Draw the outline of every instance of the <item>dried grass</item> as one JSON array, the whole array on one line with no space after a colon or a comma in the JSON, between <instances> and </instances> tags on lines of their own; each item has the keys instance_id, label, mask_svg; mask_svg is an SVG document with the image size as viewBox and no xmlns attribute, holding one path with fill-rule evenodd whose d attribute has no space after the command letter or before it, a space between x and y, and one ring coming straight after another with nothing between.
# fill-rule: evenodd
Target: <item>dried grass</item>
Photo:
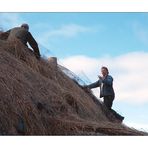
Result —
<instances>
[{"instance_id":1,"label":"dried grass","mask_svg":"<svg viewBox=\"0 0 148 148\"><path fill-rule=\"evenodd\" d=\"M20 42L16 39L10 41L0 40L0 135L92 135L90 134L97 135L100 133L111 134L120 134L118 135L127 134L131 135L133 134L137 135L142 133L131 129L130 130L123 125L109 122L109 119L105 115L101 107L101 102L100 106L95 103L93 99L69 78L59 69L55 69L47 60L42 59L38 61L31 50L26 47Z\"/></svg>"}]
</instances>

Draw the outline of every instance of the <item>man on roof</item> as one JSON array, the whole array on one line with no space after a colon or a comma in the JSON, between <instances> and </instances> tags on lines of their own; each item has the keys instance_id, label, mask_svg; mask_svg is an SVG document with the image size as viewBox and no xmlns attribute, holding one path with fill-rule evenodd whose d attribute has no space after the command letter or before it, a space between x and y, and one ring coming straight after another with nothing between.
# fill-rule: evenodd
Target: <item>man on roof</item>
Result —
<instances>
[{"instance_id":1,"label":"man on roof","mask_svg":"<svg viewBox=\"0 0 148 148\"><path fill-rule=\"evenodd\" d=\"M40 59L40 53L38 45L36 41L32 35L29 31L29 25L27 24L23 24L19 27L16 27L11 29L6 32L8 35L7 41L8 40L12 40L10 39L16 37L18 39L27 47L28 47L27 44L28 42L29 44L32 48L37 59Z\"/></svg>"},{"instance_id":2,"label":"man on roof","mask_svg":"<svg viewBox=\"0 0 148 148\"><path fill-rule=\"evenodd\" d=\"M113 102L115 97L115 93L113 87L113 79L111 75L109 75L109 71L108 68L103 66L101 69L101 71L102 75L100 77L100 75L98 76L99 80L94 83L93 83L89 85L85 85L84 88L92 89L93 88L100 87L100 98L104 97L103 98L103 102L106 107L114 114L116 118L122 122L122 120L125 118L123 117L117 113L112 109Z\"/></svg>"}]
</instances>

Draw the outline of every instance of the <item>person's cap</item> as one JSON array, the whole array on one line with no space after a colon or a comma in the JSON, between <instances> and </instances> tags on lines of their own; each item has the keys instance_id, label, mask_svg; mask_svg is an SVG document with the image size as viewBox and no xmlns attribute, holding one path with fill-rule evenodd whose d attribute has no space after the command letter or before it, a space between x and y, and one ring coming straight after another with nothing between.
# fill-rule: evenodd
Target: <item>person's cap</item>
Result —
<instances>
[{"instance_id":1,"label":"person's cap","mask_svg":"<svg viewBox=\"0 0 148 148\"><path fill-rule=\"evenodd\" d=\"M29 25L25 23L20 26L26 29L29 30Z\"/></svg>"}]
</instances>

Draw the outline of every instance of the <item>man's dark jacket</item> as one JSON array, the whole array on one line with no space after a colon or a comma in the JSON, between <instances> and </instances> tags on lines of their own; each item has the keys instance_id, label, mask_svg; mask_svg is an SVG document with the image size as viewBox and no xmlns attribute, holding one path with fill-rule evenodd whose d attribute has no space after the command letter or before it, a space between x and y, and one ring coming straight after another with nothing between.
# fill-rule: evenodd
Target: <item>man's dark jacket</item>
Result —
<instances>
[{"instance_id":1,"label":"man's dark jacket","mask_svg":"<svg viewBox=\"0 0 148 148\"><path fill-rule=\"evenodd\" d=\"M8 38L8 40L12 40L10 39L15 37L18 38L26 47L27 45L27 41L32 48L33 48L35 55L40 57L40 54L37 42L35 40L31 34L30 32L25 29L21 27L16 27L12 29L7 31L8 35L9 33Z\"/></svg>"},{"instance_id":2,"label":"man's dark jacket","mask_svg":"<svg viewBox=\"0 0 148 148\"><path fill-rule=\"evenodd\" d=\"M113 87L113 80L112 76L108 75L107 75L104 80L99 79L98 81L87 86L87 87L91 89L92 88L100 87L100 99L102 97L111 96L115 96L114 90Z\"/></svg>"}]
</instances>

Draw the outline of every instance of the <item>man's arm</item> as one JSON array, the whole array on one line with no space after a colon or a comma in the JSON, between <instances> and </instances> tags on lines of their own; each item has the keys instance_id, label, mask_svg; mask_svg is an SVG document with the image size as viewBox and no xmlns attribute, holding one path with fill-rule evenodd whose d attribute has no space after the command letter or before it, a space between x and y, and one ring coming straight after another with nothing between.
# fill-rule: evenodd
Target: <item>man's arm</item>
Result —
<instances>
[{"instance_id":1,"label":"man's arm","mask_svg":"<svg viewBox=\"0 0 148 148\"><path fill-rule=\"evenodd\" d=\"M91 89L94 88L99 87L101 84L99 79L97 82L96 80L96 82L86 86L86 87Z\"/></svg>"},{"instance_id":2,"label":"man's arm","mask_svg":"<svg viewBox=\"0 0 148 148\"><path fill-rule=\"evenodd\" d=\"M33 49L36 57L39 58L40 58L40 53L37 42L35 40L29 31L28 36L28 41L30 45Z\"/></svg>"}]
</instances>

